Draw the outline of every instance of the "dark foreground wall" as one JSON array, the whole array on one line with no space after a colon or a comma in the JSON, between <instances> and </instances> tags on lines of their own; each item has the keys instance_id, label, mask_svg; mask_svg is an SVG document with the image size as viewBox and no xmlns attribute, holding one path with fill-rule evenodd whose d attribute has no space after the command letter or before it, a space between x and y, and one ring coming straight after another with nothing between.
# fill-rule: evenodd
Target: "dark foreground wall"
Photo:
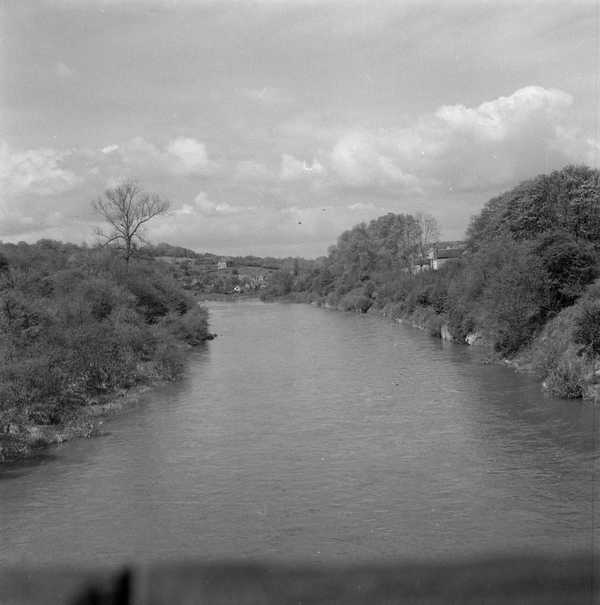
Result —
<instances>
[{"instance_id":1,"label":"dark foreground wall","mask_svg":"<svg viewBox=\"0 0 600 605\"><path fill-rule=\"evenodd\" d=\"M500 605L509 603L549 605L591 604L600 602L598 566L590 555L566 558L503 558L443 564L408 564L325 568L305 566L289 566L227 563L223 564L186 564L99 571L49 570L23 570L0 571L0 604L7 605L63 604L68 605L104 605L253 604L350 604L366 603L370 605L405 603L437 605L443 603Z\"/></svg>"}]
</instances>

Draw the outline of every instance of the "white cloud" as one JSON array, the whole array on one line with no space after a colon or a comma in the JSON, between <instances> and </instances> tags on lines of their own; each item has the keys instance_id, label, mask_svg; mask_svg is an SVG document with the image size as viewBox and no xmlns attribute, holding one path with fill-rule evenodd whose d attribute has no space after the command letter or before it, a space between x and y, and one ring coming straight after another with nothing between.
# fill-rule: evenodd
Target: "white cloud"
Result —
<instances>
[{"instance_id":1,"label":"white cloud","mask_svg":"<svg viewBox=\"0 0 600 605\"><path fill-rule=\"evenodd\" d=\"M179 137L169 142L165 150L169 155L177 160L176 169L184 173L189 173L202 172L209 167L209 162L205 145L195 139L186 137Z\"/></svg>"},{"instance_id":2,"label":"white cloud","mask_svg":"<svg viewBox=\"0 0 600 605\"><path fill-rule=\"evenodd\" d=\"M432 123L421 125L424 138L434 136L439 144L439 150L424 167L435 178L458 189L465 189L507 186L539 172L544 172L571 162L583 161L583 148L580 136L571 131L578 140L574 145L566 146L565 129L571 118L569 111L573 103L572 96L560 90L529 86L518 90L509 96L503 96L473 108L458 105L442 107L436 112Z\"/></svg>"},{"instance_id":3,"label":"white cloud","mask_svg":"<svg viewBox=\"0 0 600 605\"><path fill-rule=\"evenodd\" d=\"M441 106L434 115L447 125L451 132L464 132L484 140L495 141L501 141L511 136L518 135L523 127L527 128L532 119L537 121L541 118L555 124L562 115L573 103L573 97L567 93L556 89L547 89L537 86L529 86L518 90L508 97L503 96L492 101L483 103L474 108L469 108L462 105Z\"/></svg>"},{"instance_id":4,"label":"white cloud","mask_svg":"<svg viewBox=\"0 0 600 605\"><path fill-rule=\"evenodd\" d=\"M132 166L136 169L145 165L152 169L160 168L161 164L165 164L165 155L159 148L139 135L120 144L112 155L111 160L120 162L120 163Z\"/></svg>"},{"instance_id":5,"label":"white cloud","mask_svg":"<svg viewBox=\"0 0 600 605\"><path fill-rule=\"evenodd\" d=\"M594 156L594 145L576 128L569 126L574 98L565 91L529 86L471 108L461 104L441 106L437 111L419 117L408 127L391 130L352 130L340 137L331 150L332 166L343 184L356 187L398 188L405 191L423 192L436 186L456 191L477 189L488 190L509 185L538 172L560 167L566 163L588 161Z\"/></svg>"},{"instance_id":6,"label":"white cloud","mask_svg":"<svg viewBox=\"0 0 600 605\"><path fill-rule=\"evenodd\" d=\"M55 73L58 77L62 79L66 79L70 78L74 75L74 71L70 68L63 62L57 62L55 65Z\"/></svg>"},{"instance_id":7,"label":"white cloud","mask_svg":"<svg viewBox=\"0 0 600 605\"><path fill-rule=\"evenodd\" d=\"M203 190L196 196L191 204L184 203L181 207L175 211L175 215L179 216L184 215L187 220L194 216L202 215L206 217L224 216L234 214L238 214L254 210L255 208L251 206L246 206L232 205L227 202L213 202Z\"/></svg>"},{"instance_id":8,"label":"white cloud","mask_svg":"<svg viewBox=\"0 0 600 605\"><path fill-rule=\"evenodd\" d=\"M250 249L257 243L278 249L296 242L325 242L358 221L369 220L386 211L413 212L417 207L434 212L458 233L463 228L467 216L477 210L486 198L537 173L548 171L573 161L599 165L600 141L576 126L574 97L560 90L528 87L483 103L444 105L400 127L378 128L350 127L342 131L339 121L326 128L316 116L291 121L278 132L271 148L231 147L234 157L222 161L230 169L218 171L203 142L188 136L165 138L160 145L141 136L100 147L63 151L47 148L14 151L4 144L0 147L0 183L4 199L0 201L0 219L4 234L36 234L64 228L65 237L80 238L83 225L91 221L88 201L124 177L135 177L150 191L168 192L187 201L151 226L150 232L158 239L215 249L224 241ZM236 160L242 152L246 158L276 158L272 165L254 159ZM200 176L206 191L196 194ZM38 195L48 195L43 204Z\"/></svg>"},{"instance_id":9,"label":"white cloud","mask_svg":"<svg viewBox=\"0 0 600 605\"><path fill-rule=\"evenodd\" d=\"M171 140L162 148L140 136L138 136L119 144L111 144L101 149L102 155L112 163L112 171L124 172L131 172L140 178L146 174L165 173L172 175L184 175L207 174L215 170L216 164L209 159L205 144L191 137L178 137ZM99 157L98 161L102 161Z\"/></svg>"},{"instance_id":10,"label":"white cloud","mask_svg":"<svg viewBox=\"0 0 600 605\"><path fill-rule=\"evenodd\" d=\"M0 188L5 195L32 194L44 195L63 192L74 187L80 180L73 172L64 166L64 160L70 154L49 148L40 148L21 151L12 151L4 141L0 146Z\"/></svg>"},{"instance_id":11,"label":"white cloud","mask_svg":"<svg viewBox=\"0 0 600 605\"><path fill-rule=\"evenodd\" d=\"M325 174L325 169L319 161L314 158L310 164L306 161L302 161L289 154L283 154L281 160L280 178L283 180L292 180L309 176L319 176Z\"/></svg>"},{"instance_id":12,"label":"white cloud","mask_svg":"<svg viewBox=\"0 0 600 605\"><path fill-rule=\"evenodd\" d=\"M371 212L376 210L378 208L372 203L368 203L359 202L348 205L347 207L349 210L362 212L364 211Z\"/></svg>"},{"instance_id":13,"label":"white cloud","mask_svg":"<svg viewBox=\"0 0 600 605\"><path fill-rule=\"evenodd\" d=\"M417 177L404 169L393 139L387 135L375 134L364 131L354 131L346 134L336 143L331 153L331 161L334 169L344 185L355 187L398 185L408 190L419 191L419 183Z\"/></svg>"}]
</instances>

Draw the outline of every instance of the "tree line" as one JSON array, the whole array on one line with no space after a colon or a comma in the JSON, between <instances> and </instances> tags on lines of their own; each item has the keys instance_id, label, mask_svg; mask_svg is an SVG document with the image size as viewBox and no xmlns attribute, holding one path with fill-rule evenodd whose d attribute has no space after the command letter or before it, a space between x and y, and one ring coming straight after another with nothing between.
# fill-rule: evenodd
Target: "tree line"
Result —
<instances>
[{"instance_id":1,"label":"tree line","mask_svg":"<svg viewBox=\"0 0 600 605\"><path fill-rule=\"evenodd\" d=\"M437 236L436 229L423 224L423 217L406 214L389 214L343 232L325 257L320 259L312 269L294 274L289 271L280 271L272 277L265 299L283 297L334 306L341 309L363 312L376 311L395 318L416 317L434 334L439 335L443 325L456 341L477 339L486 343L498 356L515 357L529 349L547 326L556 324L569 312L569 318L564 327L569 333L553 360L547 360L542 372L558 371L563 378L555 381L558 386L568 380L579 382L593 370L600 351L600 286L597 281L600 274L600 171L583 166L568 166L563 169L531 179L487 202L480 213L473 218L466 232L464 254L436 271L418 271L415 263ZM583 387L575 385L568 394L581 394ZM568 362L562 358L569 346Z\"/></svg>"}]
</instances>

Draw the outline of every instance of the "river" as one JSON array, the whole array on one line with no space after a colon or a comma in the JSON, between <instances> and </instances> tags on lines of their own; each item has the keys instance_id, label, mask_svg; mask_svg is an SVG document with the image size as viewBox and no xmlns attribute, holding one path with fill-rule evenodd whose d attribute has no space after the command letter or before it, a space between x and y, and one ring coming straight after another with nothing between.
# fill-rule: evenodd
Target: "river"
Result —
<instances>
[{"instance_id":1,"label":"river","mask_svg":"<svg viewBox=\"0 0 600 605\"><path fill-rule=\"evenodd\" d=\"M90 564L194 559L245 559L346 563L395 559L450 559L500 553L550 553L589 552L593 545L594 499L594 466L599 469L595 437L599 427L592 406L545 397L536 379L497 365L484 365L473 348L440 342L417 330L376 318L293 304L267 304L251 301L210 303L211 326L219 338L192 353L185 379L150 390L126 412L103 423L104 435L90 440L77 440L52 449L40 459L0 470L0 565Z\"/></svg>"}]
</instances>

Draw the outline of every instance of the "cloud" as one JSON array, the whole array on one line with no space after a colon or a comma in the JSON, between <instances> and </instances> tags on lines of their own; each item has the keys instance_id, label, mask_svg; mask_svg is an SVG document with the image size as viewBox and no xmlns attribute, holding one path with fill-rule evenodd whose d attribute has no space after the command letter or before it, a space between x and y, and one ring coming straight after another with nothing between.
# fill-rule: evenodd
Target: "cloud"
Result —
<instances>
[{"instance_id":1,"label":"cloud","mask_svg":"<svg viewBox=\"0 0 600 605\"><path fill-rule=\"evenodd\" d=\"M49 233L58 233L61 237L70 236L71 242L81 237L82 224L78 217L83 214L91 214L86 209L82 210L81 199L82 187L84 180L65 164L73 162L73 151L60 151L50 148L40 148L24 150L13 150L5 141L0 146L0 238L24 239L29 240L43 237ZM70 232L68 227L78 221L78 227Z\"/></svg>"},{"instance_id":2,"label":"cloud","mask_svg":"<svg viewBox=\"0 0 600 605\"><path fill-rule=\"evenodd\" d=\"M531 124L531 120L546 120L551 125L559 121L565 110L573 104L573 97L568 93L555 89L547 89L537 86L529 86L518 90L508 97L503 96L474 108L469 108L462 105L446 105L441 107L435 112L435 116L449 127L450 132L461 132L480 139L494 142L505 140L509 137L522 134L522 128L526 128Z\"/></svg>"},{"instance_id":3,"label":"cloud","mask_svg":"<svg viewBox=\"0 0 600 605\"><path fill-rule=\"evenodd\" d=\"M215 162L209 159L205 144L190 137L178 137L171 140L162 148L140 136L137 136L119 144L113 144L103 147L100 152L104 158L98 156L98 162L105 165L105 169L114 172L131 172L137 176L153 173L167 174L176 176L185 175L204 175L213 172L217 166Z\"/></svg>"},{"instance_id":4,"label":"cloud","mask_svg":"<svg viewBox=\"0 0 600 605\"><path fill-rule=\"evenodd\" d=\"M589 161L594 152L594 141L589 140L576 128L569 126L574 98L564 91L528 85L507 96L502 96L473 107L460 104L442 106L432 113L421 115L408 127L385 130L354 130L346 132L333 146L330 156L332 165L342 184L353 187L397 188L401 191L425 192L437 188L446 188L452 191L487 190L509 185L538 172L560 167L569 162Z\"/></svg>"},{"instance_id":5,"label":"cloud","mask_svg":"<svg viewBox=\"0 0 600 605\"><path fill-rule=\"evenodd\" d=\"M368 203L359 202L348 205L347 207L349 210L361 212L365 211L370 212L376 210L377 207L372 202Z\"/></svg>"},{"instance_id":6,"label":"cloud","mask_svg":"<svg viewBox=\"0 0 600 605\"><path fill-rule=\"evenodd\" d=\"M395 147L394 140L390 136L364 131L355 131L345 134L335 145L330 156L332 166L343 184L352 187L381 186L398 185L409 190L418 191L419 187L418 178L404 169L402 160Z\"/></svg>"},{"instance_id":7,"label":"cloud","mask_svg":"<svg viewBox=\"0 0 600 605\"><path fill-rule=\"evenodd\" d=\"M170 141L166 148L166 152L172 157L177 159L179 163L176 169L186 173L203 172L209 165L206 149L204 144L192 138L183 137L179 137Z\"/></svg>"},{"instance_id":8,"label":"cloud","mask_svg":"<svg viewBox=\"0 0 600 605\"><path fill-rule=\"evenodd\" d=\"M537 86L529 86L518 90L509 96L503 96L471 108L462 105L442 106L436 111L432 121L421 125L422 137L427 138L435 137L439 149L423 164L433 177L458 189L480 188L507 185L536 173L559 167L568 162L582 161L583 140L569 149L564 146L564 125L571 119L570 112L574 97L558 89L547 89Z\"/></svg>"},{"instance_id":9,"label":"cloud","mask_svg":"<svg viewBox=\"0 0 600 605\"><path fill-rule=\"evenodd\" d=\"M326 173L324 166L317 160L313 159L311 164L305 161L302 161L289 154L283 154L281 160L280 178L283 180L293 180L310 176L320 176Z\"/></svg>"},{"instance_id":10,"label":"cloud","mask_svg":"<svg viewBox=\"0 0 600 605\"><path fill-rule=\"evenodd\" d=\"M92 220L87 202L125 176L138 178L145 188L186 201L150 227L152 236L195 248L216 249L235 245L250 251L271 245L274 252L297 244L299 252L311 253L324 242L322 251L336 234L360 221L371 219L386 211L412 212L418 209L433 212L458 238L469 215L477 211L486 199L530 176L579 161L599 165L600 141L576 125L576 98L562 90L530 86L478 103L444 104L401 124L388 119L386 128L372 126L373 122L327 118L329 114L305 113L278 125L270 147L243 146L230 145L217 166L203 141L189 136L164 136L160 142L140 136L87 148L59 150L46 147L16 151L3 144L0 148L0 181L4 198L0 204L3 234L21 238L22 234L61 233L70 240L78 240Z\"/></svg>"},{"instance_id":11,"label":"cloud","mask_svg":"<svg viewBox=\"0 0 600 605\"><path fill-rule=\"evenodd\" d=\"M79 183L80 179L70 170L64 167L64 160L71 154L48 148L40 148L21 151L12 151L4 141L0 146L0 188L5 195L33 194L44 195L59 193L70 189Z\"/></svg>"},{"instance_id":12,"label":"cloud","mask_svg":"<svg viewBox=\"0 0 600 605\"><path fill-rule=\"evenodd\" d=\"M175 211L175 215L179 216L183 215L187 220L192 217L198 215L216 217L242 213L252 211L256 207L248 206L231 205L227 202L221 202L217 203L208 198L210 197L203 191L196 196L191 204L184 203L181 207Z\"/></svg>"},{"instance_id":13,"label":"cloud","mask_svg":"<svg viewBox=\"0 0 600 605\"><path fill-rule=\"evenodd\" d=\"M55 73L58 77L62 79L66 79L70 78L74 75L74 71L70 68L63 62L57 62L54 69Z\"/></svg>"}]
</instances>

